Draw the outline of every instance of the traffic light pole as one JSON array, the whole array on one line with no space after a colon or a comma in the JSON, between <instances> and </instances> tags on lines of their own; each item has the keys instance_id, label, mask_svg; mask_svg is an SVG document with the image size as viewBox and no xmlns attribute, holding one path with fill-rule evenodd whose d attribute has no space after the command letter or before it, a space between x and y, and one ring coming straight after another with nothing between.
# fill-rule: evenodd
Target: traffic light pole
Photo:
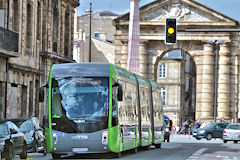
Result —
<instances>
[{"instance_id":1,"label":"traffic light pole","mask_svg":"<svg viewBox=\"0 0 240 160\"><path fill-rule=\"evenodd\" d=\"M91 62L91 19L92 7L92 3L90 3L90 7L89 16L89 62Z\"/></svg>"}]
</instances>

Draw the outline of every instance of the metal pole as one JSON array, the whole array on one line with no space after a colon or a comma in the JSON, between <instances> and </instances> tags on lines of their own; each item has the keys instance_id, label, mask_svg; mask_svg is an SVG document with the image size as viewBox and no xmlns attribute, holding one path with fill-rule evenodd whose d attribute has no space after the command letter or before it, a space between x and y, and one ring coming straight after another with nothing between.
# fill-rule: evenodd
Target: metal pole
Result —
<instances>
[{"instance_id":1,"label":"metal pole","mask_svg":"<svg viewBox=\"0 0 240 160\"><path fill-rule=\"evenodd\" d=\"M215 76L214 83L215 81L214 86L214 122L216 122L217 110L217 96L219 95L217 95L218 79L218 64L219 48L219 43L216 41L212 43L216 44L215 45L215 54L216 52L215 61Z\"/></svg>"},{"instance_id":2,"label":"metal pole","mask_svg":"<svg viewBox=\"0 0 240 160\"><path fill-rule=\"evenodd\" d=\"M89 62L91 62L91 18L92 8L92 4L90 1L90 5L89 18L90 16L89 21L90 21L89 24L90 22L89 29Z\"/></svg>"}]
</instances>

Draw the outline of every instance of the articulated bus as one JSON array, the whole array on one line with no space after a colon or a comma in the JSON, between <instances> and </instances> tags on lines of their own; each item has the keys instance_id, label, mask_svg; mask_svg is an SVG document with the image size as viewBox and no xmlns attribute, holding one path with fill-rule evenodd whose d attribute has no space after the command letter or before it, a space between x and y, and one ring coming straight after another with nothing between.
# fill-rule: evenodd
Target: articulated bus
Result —
<instances>
[{"instance_id":1,"label":"articulated bus","mask_svg":"<svg viewBox=\"0 0 240 160\"><path fill-rule=\"evenodd\" d=\"M110 152L119 157L123 151L130 150L137 152L138 147L142 147L149 149L152 144L159 148L164 141L163 128L163 111L161 101L160 87L156 82L144 78L115 65L107 63L69 63L67 64L56 64L51 67L49 78L49 83L41 88L40 97L40 101L44 101L44 87L48 87L47 106L44 121L47 149L52 155L54 159L59 159L63 155L94 153L105 153Z\"/></svg>"}]
</instances>

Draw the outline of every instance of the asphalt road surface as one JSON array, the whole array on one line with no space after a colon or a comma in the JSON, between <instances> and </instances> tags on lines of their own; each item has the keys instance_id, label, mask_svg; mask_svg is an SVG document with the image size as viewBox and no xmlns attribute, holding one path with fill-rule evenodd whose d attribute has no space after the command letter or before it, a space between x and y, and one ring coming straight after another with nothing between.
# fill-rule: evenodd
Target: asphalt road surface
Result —
<instances>
[{"instance_id":1,"label":"asphalt road surface","mask_svg":"<svg viewBox=\"0 0 240 160\"><path fill-rule=\"evenodd\" d=\"M153 147L149 150L140 150L138 153L126 152L123 153L121 158L114 158L117 159L145 160L149 159L172 160L240 160L240 141L237 145L231 142L224 144L221 139L214 139L210 141L204 140L196 140L196 139L186 135L175 135L171 136L170 143L165 142L160 150ZM96 154L92 155L70 156L61 157L64 159L114 159L111 154ZM52 159L51 154L44 155L39 153L28 153L28 159L47 160ZM15 159L19 159L19 156L16 156Z\"/></svg>"}]
</instances>

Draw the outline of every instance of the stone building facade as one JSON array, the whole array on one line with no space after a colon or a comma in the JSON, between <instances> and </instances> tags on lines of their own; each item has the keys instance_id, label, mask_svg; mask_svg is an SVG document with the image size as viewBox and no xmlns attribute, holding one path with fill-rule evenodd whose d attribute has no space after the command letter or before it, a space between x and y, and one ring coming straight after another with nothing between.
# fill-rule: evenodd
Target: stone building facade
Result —
<instances>
[{"instance_id":1,"label":"stone building facade","mask_svg":"<svg viewBox=\"0 0 240 160\"><path fill-rule=\"evenodd\" d=\"M100 33L100 37L94 37L96 36L91 37L91 62L98 62L115 63L115 47L113 43L112 42L105 39L107 37L103 36L103 38ZM74 41L74 53L73 51L74 60L78 62L89 62L89 37L87 37L85 32L82 29L77 32L79 34L75 34L76 37Z\"/></svg>"},{"instance_id":2,"label":"stone building facade","mask_svg":"<svg viewBox=\"0 0 240 160\"><path fill-rule=\"evenodd\" d=\"M181 49L190 54L196 66L196 102L195 119L209 122L214 120L214 91L215 51L213 42L222 40L220 46L218 63L217 98L217 117L218 121L222 117L236 121L240 118L240 106L239 101L240 97L239 86L239 34L235 32L220 32L218 29L239 29L239 22L193 0L164 0L160 1L156 0L140 8L140 73L142 76L157 80L158 66L161 59L167 52L178 49ZM113 23L116 27L115 42L115 64L120 65L126 69L128 48L128 35L129 13L126 13L115 19ZM178 24L178 28L177 39L177 44L173 45L164 45L165 19L169 17L176 17ZM216 29L214 32L185 32L185 29Z\"/></svg>"},{"instance_id":3,"label":"stone building facade","mask_svg":"<svg viewBox=\"0 0 240 160\"><path fill-rule=\"evenodd\" d=\"M113 41L114 39L114 34L116 31L115 27L112 24L112 20L118 16L117 14L107 11L105 11L101 12L96 12L92 13L91 24L92 29L92 33L91 36L98 36L99 33L99 37L97 38L100 38L100 35L104 37L101 37L101 38L106 39L110 41ZM89 14L84 14L77 17L78 24L77 27L78 29L76 30L82 30L87 34L85 35L89 36ZM97 35L94 35L95 34Z\"/></svg>"},{"instance_id":4,"label":"stone building facade","mask_svg":"<svg viewBox=\"0 0 240 160\"><path fill-rule=\"evenodd\" d=\"M91 24L92 30L91 38L92 50L91 61L96 62L105 62L114 63L114 57L115 59L114 52L115 48L113 43L114 39L114 34L116 31L115 27L112 24L112 20L117 17L117 14L108 11L104 11L102 12L98 12L92 13L92 20L91 18L92 26ZM89 60L89 14L85 14L80 16L75 16L75 21L77 21L77 26L75 26L76 30L74 36L74 59L78 62L88 62Z\"/></svg>"},{"instance_id":5,"label":"stone building facade","mask_svg":"<svg viewBox=\"0 0 240 160\"><path fill-rule=\"evenodd\" d=\"M174 125L176 125L183 121L190 119L194 120L195 98L195 90L196 86L194 83L195 76L194 75L195 70L194 69L191 56L185 52L181 50L173 50L173 51L166 53L159 62L158 65L157 78L157 82L160 84L161 90L162 101L164 114L168 116L172 120Z\"/></svg>"},{"instance_id":6,"label":"stone building facade","mask_svg":"<svg viewBox=\"0 0 240 160\"><path fill-rule=\"evenodd\" d=\"M73 51L73 26L74 8L79 5L79 0L1 0L0 7L0 21L4 22L0 28L0 35L3 35L4 39L0 38L0 94L0 118L11 118L36 116L42 119L45 109L45 103L39 104L39 89L41 85L47 83L49 71L52 64L58 63L73 62L72 49Z\"/></svg>"}]
</instances>

